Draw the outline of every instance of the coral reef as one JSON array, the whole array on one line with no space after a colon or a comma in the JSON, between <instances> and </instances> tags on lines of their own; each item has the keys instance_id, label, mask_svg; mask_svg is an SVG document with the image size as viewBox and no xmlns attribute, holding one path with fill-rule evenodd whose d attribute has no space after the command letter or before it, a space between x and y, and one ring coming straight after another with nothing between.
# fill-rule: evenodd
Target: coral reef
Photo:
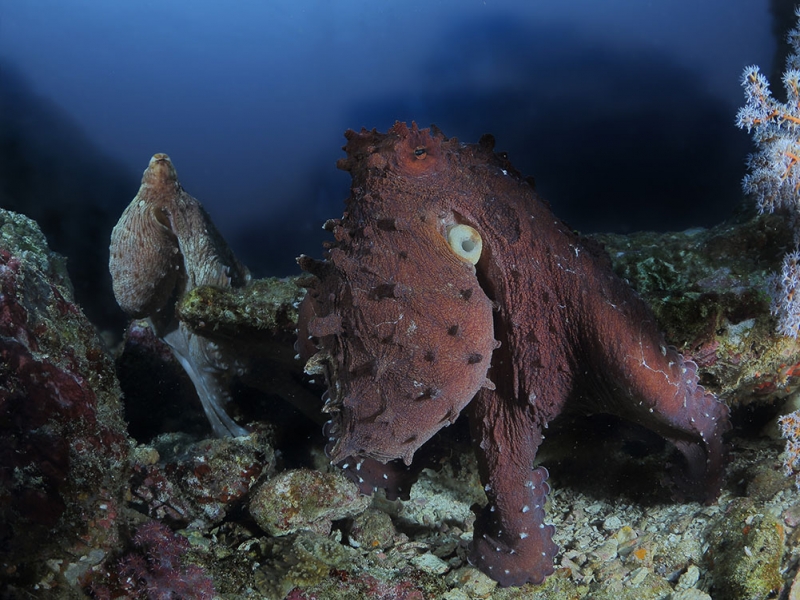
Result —
<instances>
[{"instance_id":1,"label":"coral reef","mask_svg":"<svg viewBox=\"0 0 800 600\"><path fill-rule=\"evenodd\" d=\"M281 315L297 314L295 280L253 282L262 292L250 298L245 289L212 290L214 302L191 302L191 322L204 323L205 333L247 340L246 347L269 356L269 367L247 373L248 384L260 376L264 398L238 387L237 411L247 410L255 432L244 438L203 439L211 434L198 405L195 422L187 422L180 386L159 390L168 368L181 372L169 349L137 321L118 364L149 387L126 387L126 404L147 407L137 414L140 442L128 461L107 458L105 446L75 456L101 467L119 495L115 502L101 502L91 495L62 493L64 527L45 537L27 521L30 538L15 538L0 572L4 592L11 597L80 598L107 590L122 595L123 564L138 556L137 581L150 581L153 596L174 592L170 577L160 578L141 560L159 560L156 552L134 542L137 531L153 517L179 531L176 536L161 529L167 543L183 547L178 573L195 573L199 582L213 580L216 597L226 600L269 598L470 600L474 599L663 598L705 600L730 590L734 599L747 597L718 564L732 543L741 549L729 558L744 561L747 547L773 574L779 562L784 595L800 585L796 572L800 531L800 504L793 482L782 475L779 442L753 437L784 399L791 399L800 382L800 348L794 339L776 336L763 282L777 266L792 232L777 214L684 233L594 237L606 245L615 267L653 308L672 343L697 360L703 383L732 401L739 425L731 445L732 462L721 499L710 505L671 502L657 483L670 453L620 426L588 419L576 434L572 422L553 423L540 450L555 483L546 510L556 529L556 571L543 584L503 589L468 562L475 517L469 506L485 507L487 500L464 422L439 432L415 457L408 489L403 499L390 500L379 490L366 510L355 517L332 518L328 536L304 530L274 538L256 525L247 508L255 491L277 473L325 465L325 439L314 426L300 436L297 421L281 424L278 395L319 410L321 388L300 380L301 363L294 360L289 324L262 328L263 323L285 323ZM24 288L27 311L50 317L34 331L53 339L56 331L71 342L94 334L75 309L49 312L53 298L41 278L28 278ZM12 254L41 265L35 272L68 290L62 262L48 252L30 222L12 215L7 218L20 225ZM783 542L772 536L768 553L757 553L750 529L733 527L734 503L747 497L751 523L765 536L776 521L785 533ZM157 405L173 403L184 420L170 422L170 429L190 428L192 433L162 434L144 422L162 419ZM103 357L99 363L77 363L84 381L119 393L111 369L96 377L96 364L111 364ZM325 485L294 488L309 504L325 506ZM62 447L71 446L70 434L90 425L66 420L50 430L63 432ZM1 315L19 314L14 295L0 301ZM65 360L75 350L50 352L47 360ZM18 228L4 221L0 231L3 241ZM114 417L125 439L117 407L102 418ZM2 281L14 273L3 263ZM153 371L149 356L166 369ZM87 532L76 544L72 531ZM195 297L204 298L207 288L197 288ZM273 380L281 394L269 394Z\"/></svg>"},{"instance_id":2,"label":"coral reef","mask_svg":"<svg viewBox=\"0 0 800 600\"><path fill-rule=\"evenodd\" d=\"M360 467L362 456L384 462L400 458L408 465L414 453L442 427L452 424L468 403L471 430L488 501L476 521L471 558L479 568L506 587L541 582L554 570L553 526L544 525L544 504L549 491L547 470L533 465L546 426L568 408L613 414L653 430L673 444L682 457L671 464L678 495L712 501L720 489L724 456L722 434L729 428L727 407L699 385L696 367L667 344L650 309L612 270L605 254L561 223L503 154L494 153L491 135L470 146L439 132L398 123L388 133L347 131L346 157L337 164L354 179L344 216L325 224L334 236L323 262L301 257L300 266L312 275L298 325L301 339L310 334L320 349L307 363L308 374L324 374L328 385L328 452L333 462Z\"/></svg>"},{"instance_id":3,"label":"coral reef","mask_svg":"<svg viewBox=\"0 0 800 600\"><path fill-rule=\"evenodd\" d=\"M68 598L80 592L79 581L89 568L101 562L118 543L118 516L123 500L128 442L113 365L94 329L74 301L63 258L50 252L37 225L25 217L0 209L0 565L0 596L21 597L21 589L34 586L52 597Z\"/></svg>"},{"instance_id":4,"label":"coral reef","mask_svg":"<svg viewBox=\"0 0 800 600\"><path fill-rule=\"evenodd\" d=\"M109 263L115 296L121 308L132 317L149 319L158 335L166 342L193 382L213 430L219 436L247 434L247 430L236 423L225 413L224 404L228 400L227 381L232 375L241 374L244 369L234 354L227 352L225 347L193 332L174 316L174 303L197 286L242 287L250 280L249 272L236 258L198 201L183 190L169 157L164 154L155 154L143 175L141 187L112 232Z\"/></svg>"},{"instance_id":5,"label":"coral reef","mask_svg":"<svg viewBox=\"0 0 800 600\"><path fill-rule=\"evenodd\" d=\"M800 343L776 334L765 284L793 240L793 223L775 213L726 223L712 229L666 234L598 235L572 253L603 261L599 246L604 244L613 268L651 307L670 344L698 364L699 381L733 407L736 425L722 497L707 505L671 502L659 484L664 465L676 457L658 437L614 419L563 414L552 422L537 457L548 465L554 486L545 509L555 528L555 572L541 584L503 588L473 565L470 550L485 524L475 518L496 506L496 486L485 489L479 459L464 419L435 434L409 465L365 459L346 464L353 483L329 466L323 450L336 447L336 419L319 434L314 423L324 420L321 379L304 377L293 345L296 320L310 333L329 335L349 323L324 318L312 325L295 279L253 281L241 286L201 285L174 295L150 321L133 321L117 361L136 447L121 420L120 391L108 355L72 297L62 259L50 253L33 222L0 211L0 595L6 597L79 598L275 598L455 600L529 598L666 598L689 600L765 598L799 590L800 500L782 462L796 469L797 449L781 456L779 442L756 435L780 411L786 438L800 440L794 409L800 381ZM247 372L235 378L235 419L253 430L248 436L212 438L185 372L158 328L166 321L211 345ZM462 328L447 347L454 352L486 342L493 363L523 325L501 326L507 309L485 313L477 297L485 279L467 289L456 274L447 280L462 303L475 302L477 321L490 321L492 335ZM497 251L476 218L441 230L454 269L481 269ZM415 174L443 157L431 144L419 144L403 166ZM388 233L411 236L414 220L388 219L388 212L374 225L371 242ZM412 292L387 279L364 302L399 303ZM419 328L425 310L377 328L388 337L409 334L411 316ZM498 381L514 379L493 369L476 380L486 394L509 391ZM479 367L490 359L465 352L464 361L452 363L454 374ZM441 305L434 316L473 318ZM503 226L502 203L496 201L492 226ZM507 183L519 181L501 156ZM307 355L316 351L302 338L297 349ZM368 498L357 493L382 488ZM565 254L562 267L575 266ZM324 360L310 366L328 369ZM332 396L326 410L337 408Z\"/></svg>"},{"instance_id":6,"label":"coral reef","mask_svg":"<svg viewBox=\"0 0 800 600\"><path fill-rule=\"evenodd\" d=\"M328 537L310 532L291 533L277 538L262 533L231 509L221 523L199 523L197 544L207 549L200 561L212 576L222 598L331 598L413 597L458 600L477 598L662 598L671 592L674 598L706 600L726 583L710 558L726 548L730 538L716 538L708 552L703 552L709 533L722 527L727 517L723 510L736 495L746 494L760 510L774 516L786 531L785 547L790 547L800 529L796 496L780 473L777 445L735 441L731 478L719 503L706 507L693 503L673 505L654 489L664 452L643 458L609 442L602 446L587 444L576 451L571 437L552 427L542 451L559 486L548 500L548 512L557 528L554 540L563 548L556 557L557 571L541 585L502 589L467 562L474 521L469 505L485 506L486 500L471 449L458 441L458 431L448 430L435 470L424 469L404 500L387 501L378 492L371 508L349 520L335 521ZM783 245L792 234L777 216L767 215L748 221L724 224L714 229L668 234L638 234L631 236L596 236L610 253L616 271L630 282L654 309L673 343L700 362L702 380L741 410L774 405L797 389L800 352L794 340L775 336L767 295L760 291L769 272L779 264ZM218 330L248 332L253 339L266 334L248 326L242 290L214 291L216 301L192 304L193 318L210 330L233 314L242 315ZM165 436L139 449L136 464L143 464L156 447L163 448L149 462L169 464L167 448L181 438ZM324 488L311 485L294 489L310 503L324 505ZM292 301L290 293L279 310L266 304L253 319L269 320L268 310L289 311ZM626 468L597 468L597 456L615 456ZM586 470L576 469L573 457L577 454L585 454ZM631 463L642 465L637 475L625 474ZM181 500L184 495L173 486L172 499ZM310 442L321 452L325 438ZM175 452L175 468L187 452ZM788 552L782 564L785 570L792 559ZM745 490L739 489L739 481L749 482Z\"/></svg>"},{"instance_id":7,"label":"coral reef","mask_svg":"<svg viewBox=\"0 0 800 600\"><path fill-rule=\"evenodd\" d=\"M185 556L191 545L185 538L173 533L168 527L154 521L140 525L132 539L133 550L119 559L103 584L96 580L91 587L92 595L99 600L109 600L120 597L147 600L210 600L216 596L213 583L199 566L192 564L186 564Z\"/></svg>"}]
</instances>

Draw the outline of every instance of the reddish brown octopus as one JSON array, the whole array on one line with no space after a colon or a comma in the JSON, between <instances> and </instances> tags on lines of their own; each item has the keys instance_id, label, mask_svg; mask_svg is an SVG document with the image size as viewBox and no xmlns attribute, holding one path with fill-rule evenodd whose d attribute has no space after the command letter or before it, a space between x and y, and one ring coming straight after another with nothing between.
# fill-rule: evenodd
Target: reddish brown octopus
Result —
<instances>
[{"instance_id":1,"label":"reddish brown octopus","mask_svg":"<svg viewBox=\"0 0 800 600\"><path fill-rule=\"evenodd\" d=\"M681 495L711 501L720 489L724 458L723 433L729 428L727 407L699 385L695 365L667 346L650 309L612 272L606 254L588 244L561 222L502 154L494 153L492 136L484 136L478 144L464 144L437 131L398 123L388 133L347 131L346 157L337 164L352 175L351 195L342 218L325 223L334 236L323 261L300 257L301 267L312 274L298 329L318 347L306 370L327 375L328 391L324 410L333 416L326 428L331 460L350 468L401 458L409 465L416 450L469 405L469 419L488 502L476 521L470 560L505 587L540 582L554 570L553 526L544 524L548 471L533 466L544 428L568 405L617 415L651 429L676 446L685 459L674 480Z\"/></svg>"}]
</instances>

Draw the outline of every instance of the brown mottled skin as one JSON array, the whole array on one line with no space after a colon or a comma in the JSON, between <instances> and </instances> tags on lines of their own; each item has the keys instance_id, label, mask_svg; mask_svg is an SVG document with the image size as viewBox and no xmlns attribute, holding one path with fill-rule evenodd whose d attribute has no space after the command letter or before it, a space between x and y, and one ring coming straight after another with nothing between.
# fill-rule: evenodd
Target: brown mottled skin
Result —
<instances>
[{"instance_id":1,"label":"brown mottled skin","mask_svg":"<svg viewBox=\"0 0 800 600\"><path fill-rule=\"evenodd\" d=\"M227 381L231 374L242 370L239 358L211 340L193 332L175 316L175 302L196 287L209 285L223 288L244 286L251 278L247 268L238 261L200 203L183 189L171 160L166 154L160 153L153 156L144 172L138 193L123 213L113 230L109 250L109 265L115 297L121 308L132 317L148 319L157 335L169 345L173 353L193 382L213 430L219 437L246 435L247 431L225 413L224 405L228 398Z\"/></svg>"},{"instance_id":2,"label":"brown mottled skin","mask_svg":"<svg viewBox=\"0 0 800 600\"><path fill-rule=\"evenodd\" d=\"M347 131L346 157L338 165L352 174L352 192L342 219L327 223L335 237L323 262L301 257L300 266L313 274L299 329L317 342L319 350L309 361L307 370L327 375L330 395L325 410L334 416L326 430L332 441L328 449L333 461L411 459L415 450L443 426L449 425L469 402L469 419L489 503L476 520L471 561L503 586L539 583L553 571L553 527L544 523L547 470L533 467L543 428L569 404L588 411L612 413L650 428L674 444L686 460L675 480L680 492L706 501L715 498L721 483L724 456L722 435L729 426L727 407L698 385L695 366L666 345L651 311L611 270L607 257L567 228L503 156L493 152L493 140L487 135L476 145L465 145L440 133L398 123L387 133ZM456 256L447 242L447 228L462 223L479 231L484 249L476 266Z\"/></svg>"}]
</instances>

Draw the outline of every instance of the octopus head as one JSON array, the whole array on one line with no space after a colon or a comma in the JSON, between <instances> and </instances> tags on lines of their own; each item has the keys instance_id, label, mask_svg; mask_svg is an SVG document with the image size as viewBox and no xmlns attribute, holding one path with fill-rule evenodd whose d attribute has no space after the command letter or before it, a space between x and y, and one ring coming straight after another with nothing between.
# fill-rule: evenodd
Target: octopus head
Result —
<instances>
[{"instance_id":1,"label":"octopus head","mask_svg":"<svg viewBox=\"0 0 800 600\"><path fill-rule=\"evenodd\" d=\"M299 323L301 339L315 341L316 351L307 361L306 371L327 376L328 388L324 410L332 416L325 429L329 438L328 453L334 463L351 456L371 457L384 462L401 457L408 465L417 449L444 426L451 424L480 388L492 385L486 376L495 347L492 304L479 285L475 270L483 248L480 234L462 216L437 202L429 177L447 166L446 152L437 136L401 125L388 134L348 132L347 158L338 165L353 175L352 193L344 218L326 223L336 240L328 245L326 260L319 261L303 256L298 260L302 268L312 274Z\"/></svg>"}]
</instances>

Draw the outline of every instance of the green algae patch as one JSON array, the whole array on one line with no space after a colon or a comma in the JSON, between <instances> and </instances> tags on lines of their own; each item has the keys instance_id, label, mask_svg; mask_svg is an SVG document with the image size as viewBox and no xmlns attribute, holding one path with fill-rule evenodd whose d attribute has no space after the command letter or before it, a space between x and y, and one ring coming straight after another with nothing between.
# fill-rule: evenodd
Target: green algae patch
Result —
<instances>
[{"instance_id":1,"label":"green algae patch","mask_svg":"<svg viewBox=\"0 0 800 600\"><path fill-rule=\"evenodd\" d=\"M221 288L210 286L197 287L187 293L176 305L177 317L194 332L203 336L233 339L255 340L285 333L293 335L297 320L297 310L305 291L297 285L296 278L266 278L253 281L243 288Z\"/></svg>"},{"instance_id":2,"label":"green algae patch","mask_svg":"<svg viewBox=\"0 0 800 600\"><path fill-rule=\"evenodd\" d=\"M682 350L686 350L693 341L716 330L726 322L736 323L751 318L763 319L773 328L774 323L769 314L768 276L779 270L786 245L791 243L791 233L784 219L773 215L740 222L727 222L711 229L698 229L665 233L641 232L628 235L602 234L592 237L603 244L612 261L614 270L641 294L655 312L670 339Z\"/></svg>"},{"instance_id":3,"label":"green algae patch","mask_svg":"<svg viewBox=\"0 0 800 600\"><path fill-rule=\"evenodd\" d=\"M777 215L767 215L744 220L726 222L713 228L664 233L642 232L628 235L600 234L591 237L602 244L612 261L614 270L632 286L652 308L669 343L700 367L701 383L733 407L753 402L768 403L789 393L793 384L794 370L800 359L800 346L797 341L777 335L775 318L770 314L770 277L779 272L783 255L792 244L792 233L785 218Z\"/></svg>"},{"instance_id":4,"label":"green algae patch","mask_svg":"<svg viewBox=\"0 0 800 600\"><path fill-rule=\"evenodd\" d=\"M710 545L709 554L713 579L714 595L732 600L758 600L771 597L784 584L780 571L785 539L784 528L773 515L761 505L755 505L750 499L740 498L731 502L727 510L713 527L708 538Z\"/></svg>"}]
</instances>

